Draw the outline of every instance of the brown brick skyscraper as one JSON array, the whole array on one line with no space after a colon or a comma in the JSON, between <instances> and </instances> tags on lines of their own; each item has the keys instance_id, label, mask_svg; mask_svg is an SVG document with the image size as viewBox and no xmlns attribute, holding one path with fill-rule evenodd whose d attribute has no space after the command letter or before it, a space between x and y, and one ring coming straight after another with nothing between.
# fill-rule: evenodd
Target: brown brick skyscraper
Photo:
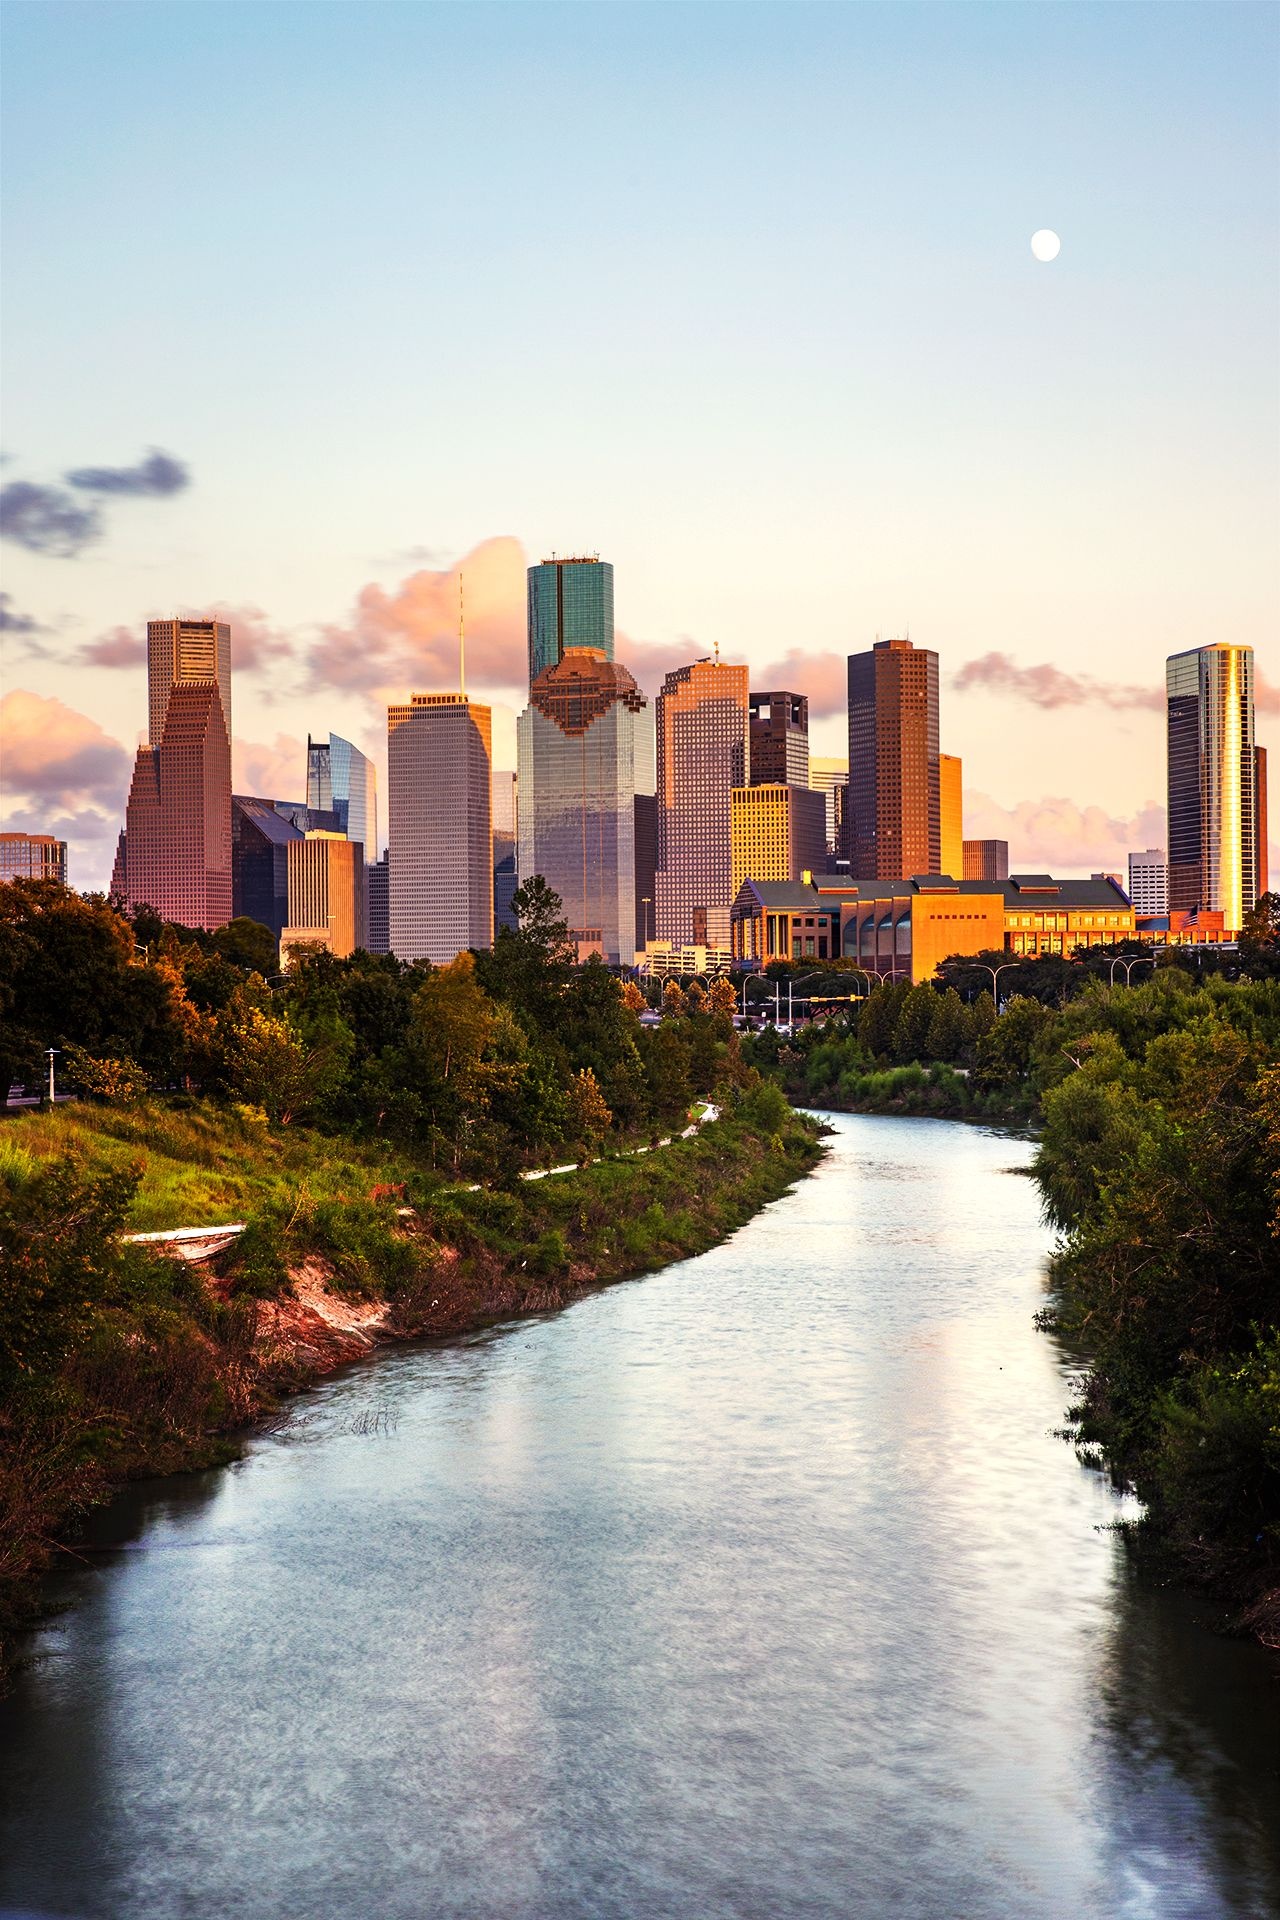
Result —
<instances>
[{"instance_id":1,"label":"brown brick skyscraper","mask_svg":"<svg viewBox=\"0 0 1280 1920\"><path fill-rule=\"evenodd\" d=\"M938 656L902 638L878 642L870 651L848 658L849 779L846 829L852 878L895 879L939 871L941 856L938 726Z\"/></svg>"},{"instance_id":2,"label":"brown brick skyscraper","mask_svg":"<svg viewBox=\"0 0 1280 1920\"><path fill-rule=\"evenodd\" d=\"M668 674L656 703L657 733L657 811L656 938L677 944L729 945L729 914L732 901L731 794L748 779L748 668L703 660Z\"/></svg>"},{"instance_id":3,"label":"brown brick skyscraper","mask_svg":"<svg viewBox=\"0 0 1280 1920\"><path fill-rule=\"evenodd\" d=\"M160 745L139 747L126 813L125 863L130 906L148 905L162 917L190 927L210 930L227 924L232 916L231 810L230 744L218 684L213 679L174 684L168 694Z\"/></svg>"}]
</instances>

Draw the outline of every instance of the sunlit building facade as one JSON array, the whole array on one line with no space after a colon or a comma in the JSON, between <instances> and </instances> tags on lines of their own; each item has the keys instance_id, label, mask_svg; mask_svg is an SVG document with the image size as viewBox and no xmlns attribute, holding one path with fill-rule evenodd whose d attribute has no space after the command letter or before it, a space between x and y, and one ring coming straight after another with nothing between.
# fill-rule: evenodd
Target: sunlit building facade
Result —
<instances>
[{"instance_id":1,"label":"sunlit building facade","mask_svg":"<svg viewBox=\"0 0 1280 1920\"><path fill-rule=\"evenodd\" d=\"M904 874L937 874L941 865L941 826L938 730L938 655L915 647L909 639L878 640L871 650L848 658L849 780L846 829L851 875L866 878L896 878Z\"/></svg>"},{"instance_id":2,"label":"sunlit building facade","mask_svg":"<svg viewBox=\"0 0 1280 1920\"><path fill-rule=\"evenodd\" d=\"M848 761L842 757L810 756L810 784L812 788L823 793L826 804L826 833L829 856L836 857L844 847L844 826L848 776Z\"/></svg>"},{"instance_id":3,"label":"sunlit building facade","mask_svg":"<svg viewBox=\"0 0 1280 1920\"><path fill-rule=\"evenodd\" d=\"M1170 910L1222 911L1228 930L1238 930L1255 901L1259 868L1258 851L1257 764L1254 734L1253 649L1221 642L1170 656L1166 664L1168 767L1168 902Z\"/></svg>"},{"instance_id":4,"label":"sunlit building facade","mask_svg":"<svg viewBox=\"0 0 1280 1920\"><path fill-rule=\"evenodd\" d=\"M962 791L962 761L958 756L940 753L938 757L938 768L940 833L939 872L958 879L963 877L964 857Z\"/></svg>"},{"instance_id":5,"label":"sunlit building facade","mask_svg":"<svg viewBox=\"0 0 1280 1920\"><path fill-rule=\"evenodd\" d=\"M705 659L669 673L656 703L657 838L655 885L655 936L676 946L693 945L727 947L732 889L731 797L734 787L748 783L748 668Z\"/></svg>"},{"instance_id":6,"label":"sunlit building facade","mask_svg":"<svg viewBox=\"0 0 1280 1920\"><path fill-rule=\"evenodd\" d=\"M614 654L614 585L612 565L594 556L551 557L527 569L527 621L529 684L571 649L588 649L600 652L611 661Z\"/></svg>"},{"instance_id":7,"label":"sunlit building facade","mask_svg":"<svg viewBox=\"0 0 1280 1920\"><path fill-rule=\"evenodd\" d=\"M177 684L212 682L218 687L227 734L231 736L231 628L228 622L209 619L174 618L147 622L148 742L155 749L161 744L170 690Z\"/></svg>"},{"instance_id":8,"label":"sunlit building facade","mask_svg":"<svg viewBox=\"0 0 1280 1920\"><path fill-rule=\"evenodd\" d=\"M52 836L30 834L7 829L0 832L0 882L22 879L50 879L65 885L67 873L67 843Z\"/></svg>"},{"instance_id":9,"label":"sunlit building facade","mask_svg":"<svg viewBox=\"0 0 1280 1920\"><path fill-rule=\"evenodd\" d=\"M784 691L750 692L749 699L749 746L747 778L751 785L788 785L808 787L810 783L809 706L806 696Z\"/></svg>"},{"instance_id":10,"label":"sunlit building facade","mask_svg":"<svg viewBox=\"0 0 1280 1920\"><path fill-rule=\"evenodd\" d=\"M969 880L1006 881L1009 871L1009 842L997 839L967 839L962 842L962 873L959 877Z\"/></svg>"},{"instance_id":11,"label":"sunlit building facade","mask_svg":"<svg viewBox=\"0 0 1280 1920\"><path fill-rule=\"evenodd\" d=\"M563 901L565 917L581 958L594 951L612 965L633 966L635 958L636 794L653 780L652 724L647 702L629 671L597 650L572 648L537 676L518 724L518 868L522 881L539 874Z\"/></svg>"},{"instance_id":12,"label":"sunlit building facade","mask_svg":"<svg viewBox=\"0 0 1280 1920\"><path fill-rule=\"evenodd\" d=\"M346 957L367 944L365 863L361 844L335 832L313 831L288 843L287 854L288 915L281 937L282 956L287 958L292 948L320 946L338 957Z\"/></svg>"},{"instance_id":13,"label":"sunlit building facade","mask_svg":"<svg viewBox=\"0 0 1280 1920\"><path fill-rule=\"evenodd\" d=\"M803 874L824 871L826 850L826 796L804 785L754 785L735 787L731 795L732 890L734 898L746 878L772 881L799 880Z\"/></svg>"},{"instance_id":14,"label":"sunlit building facade","mask_svg":"<svg viewBox=\"0 0 1280 1920\"><path fill-rule=\"evenodd\" d=\"M388 709L388 910L390 950L400 958L446 964L464 950L490 948L493 939L492 710L460 693L416 694Z\"/></svg>"},{"instance_id":15,"label":"sunlit building facade","mask_svg":"<svg viewBox=\"0 0 1280 1920\"><path fill-rule=\"evenodd\" d=\"M160 745L139 747L126 812L124 878L129 907L150 906L160 917L188 927L211 930L227 924L233 913L230 746L221 694L215 680L175 683L169 688Z\"/></svg>"},{"instance_id":16,"label":"sunlit building facade","mask_svg":"<svg viewBox=\"0 0 1280 1920\"><path fill-rule=\"evenodd\" d=\"M307 804L314 812L334 814L339 828L351 840L361 842L366 863L373 863L378 857L378 822L376 772L373 762L348 740L331 733L327 741L307 739Z\"/></svg>"},{"instance_id":17,"label":"sunlit building facade","mask_svg":"<svg viewBox=\"0 0 1280 1920\"><path fill-rule=\"evenodd\" d=\"M1162 915L1168 912L1168 863L1166 850L1162 848L1151 848L1141 851L1130 852L1127 857L1128 895L1136 915Z\"/></svg>"}]
</instances>

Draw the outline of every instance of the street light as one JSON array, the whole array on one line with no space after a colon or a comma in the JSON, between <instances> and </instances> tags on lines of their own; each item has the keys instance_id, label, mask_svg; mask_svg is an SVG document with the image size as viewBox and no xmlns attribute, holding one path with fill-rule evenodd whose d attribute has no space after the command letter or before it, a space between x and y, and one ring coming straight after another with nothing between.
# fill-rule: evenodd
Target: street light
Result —
<instances>
[{"instance_id":1,"label":"street light","mask_svg":"<svg viewBox=\"0 0 1280 1920\"><path fill-rule=\"evenodd\" d=\"M59 1054L61 1050L51 1047L47 1049L48 1063L48 1100L51 1107L55 1105L56 1099L55 1091L54 1060L55 1054Z\"/></svg>"},{"instance_id":2,"label":"street light","mask_svg":"<svg viewBox=\"0 0 1280 1920\"><path fill-rule=\"evenodd\" d=\"M1002 971L1018 969L1023 963L1019 961L1012 961L994 967L988 963L975 962L983 969L991 973L993 982L992 990L993 1004L997 1013L999 1012L998 989L998 976Z\"/></svg>"},{"instance_id":3,"label":"street light","mask_svg":"<svg viewBox=\"0 0 1280 1920\"><path fill-rule=\"evenodd\" d=\"M1119 956L1112 959L1110 963L1110 974L1109 985L1114 985L1115 967L1120 966L1125 968L1126 985L1130 984L1132 968L1136 965L1150 961L1154 964L1154 955L1141 954L1129 959Z\"/></svg>"}]
</instances>

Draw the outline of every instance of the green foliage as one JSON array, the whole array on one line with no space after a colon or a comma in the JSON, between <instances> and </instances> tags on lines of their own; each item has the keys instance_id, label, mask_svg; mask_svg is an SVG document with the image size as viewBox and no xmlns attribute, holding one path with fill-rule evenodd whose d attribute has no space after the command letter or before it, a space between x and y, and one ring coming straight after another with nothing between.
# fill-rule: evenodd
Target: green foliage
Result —
<instances>
[{"instance_id":1,"label":"green foliage","mask_svg":"<svg viewBox=\"0 0 1280 1920\"><path fill-rule=\"evenodd\" d=\"M86 1094L110 1103L126 1104L143 1096L149 1088L148 1077L136 1062L128 1059L96 1058L85 1050L70 1043L65 1050L64 1067L73 1084Z\"/></svg>"}]
</instances>

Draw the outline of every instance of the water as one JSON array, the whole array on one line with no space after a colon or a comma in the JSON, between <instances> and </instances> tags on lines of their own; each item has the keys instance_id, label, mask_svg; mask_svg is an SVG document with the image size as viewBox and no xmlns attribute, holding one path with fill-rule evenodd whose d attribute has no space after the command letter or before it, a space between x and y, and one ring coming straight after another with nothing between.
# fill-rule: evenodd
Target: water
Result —
<instances>
[{"instance_id":1,"label":"water","mask_svg":"<svg viewBox=\"0 0 1280 1920\"><path fill-rule=\"evenodd\" d=\"M384 1920L661 1920L882 1920L1192 1920L1280 1913L1280 1662L1260 1649L1212 1638L1184 1602L1133 1583L1111 1533L1116 1500L1052 1433L1068 1400L1067 1364L1032 1326L1046 1242L1020 1141L945 1123L841 1117L826 1166L719 1250L556 1314L436 1349L401 1350L329 1383L231 1470L142 1488L103 1516L94 1566L66 1583L76 1608L39 1637L44 1656L0 1713L0 1906L87 1919L307 1920L352 1915Z\"/></svg>"}]
</instances>

